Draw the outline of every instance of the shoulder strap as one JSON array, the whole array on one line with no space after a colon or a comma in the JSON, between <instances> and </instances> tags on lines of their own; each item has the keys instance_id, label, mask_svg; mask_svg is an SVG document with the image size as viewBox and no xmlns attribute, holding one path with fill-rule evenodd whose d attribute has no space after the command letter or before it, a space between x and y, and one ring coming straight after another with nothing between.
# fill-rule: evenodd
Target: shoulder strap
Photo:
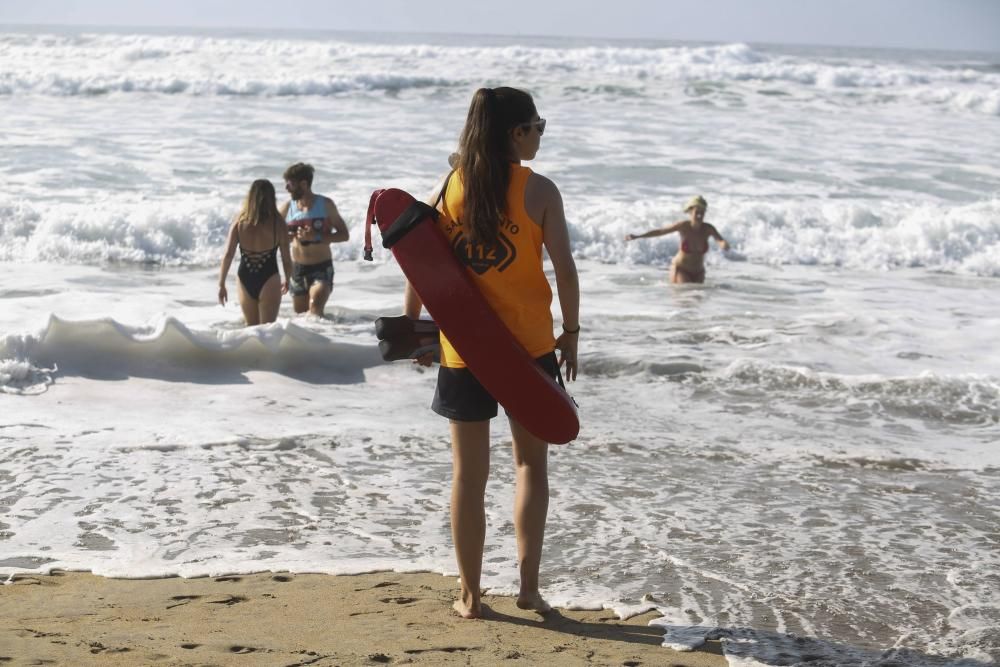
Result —
<instances>
[{"instance_id":1,"label":"shoulder strap","mask_svg":"<svg viewBox=\"0 0 1000 667\"><path fill-rule=\"evenodd\" d=\"M441 189L433 207L436 209L442 204L446 195L447 188L449 184L451 177L455 174L455 169L452 169L449 173L445 179Z\"/></svg>"}]
</instances>

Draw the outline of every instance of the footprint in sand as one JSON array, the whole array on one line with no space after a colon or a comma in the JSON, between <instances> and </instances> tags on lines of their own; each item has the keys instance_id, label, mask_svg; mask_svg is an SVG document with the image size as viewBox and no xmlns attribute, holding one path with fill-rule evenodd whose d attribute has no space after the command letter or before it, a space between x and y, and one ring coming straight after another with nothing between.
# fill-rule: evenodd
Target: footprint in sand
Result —
<instances>
[{"instance_id":1,"label":"footprint in sand","mask_svg":"<svg viewBox=\"0 0 1000 667\"><path fill-rule=\"evenodd\" d=\"M292 581L293 577L285 575L276 575L272 577L273 581L284 583Z\"/></svg>"},{"instance_id":2,"label":"footprint in sand","mask_svg":"<svg viewBox=\"0 0 1000 667\"><path fill-rule=\"evenodd\" d=\"M224 599L218 600L211 600L207 602L210 604L220 604L228 606L231 606L247 600L247 598L240 596L235 596L231 595Z\"/></svg>"},{"instance_id":3,"label":"footprint in sand","mask_svg":"<svg viewBox=\"0 0 1000 667\"><path fill-rule=\"evenodd\" d=\"M216 582L238 582L242 581L242 577L236 576L222 576L224 577L219 577L214 580Z\"/></svg>"},{"instance_id":4,"label":"footprint in sand","mask_svg":"<svg viewBox=\"0 0 1000 667\"><path fill-rule=\"evenodd\" d=\"M358 588L354 589L356 593L367 590L380 588L389 587L397 585L397 582L391 582L385 581L373 585L369 587Z\"/></svg>"},{"instance_id":5,"label":"footprint in sand","mask_svg":"<svg viewBox=\"0 0 1000 667\"><path fill-rule=\"evenodd\" d=\"M28 628L23 628L23 631L27 632L32 634L33 638L56 637L65 637L66 635L62 633L50 632L43 632ZM19 637L24 635L19 633Z\"/></svg>"},{"instance_id":6,"label":"footprint in sand","mask_svg":"<svg viewBox=\"0 0 1000 667\"><path fill-rule=\"evenodd\" d=\"M203 596L197 595L181 595L177 596L174 596L169 599L176 601L176 604L168 605L165 609L169 609L187 604L193 600L199 599Z\"/></svg>"},{"instance_id":7,"label":"footprint in sand","mask_svg":"<svg viewBox=\"0 0 1000 667\"><path fill-rule=\"evenodd\" d=\"M230 647L229 648L229 652L237 654L247 654L256 652L260 649L235 645Z\"/></svg>"},{"instance_id":8,"label":"footprint in sand","mask_svg":"<svg viewBox=\"0 0 1000 667\"><path fill-rule=\"evenodd\" d=\"M422 649L404 649L403 652L409 655L419 655L427 653L433 653L437 652L448 653L459 653L469 651L469 652L481 650L481 647L446 646L441 647Z\"/></svg>"},{"instance_id":9,"label":"footprint in sand","mask_svg":"<svg viewBox=\"0 0 1000 667\"><path fill-rule=\"evenodd\" d=\"M108 647L99 642L90 642L89 645L91 654L110 653L125 653L130 652L131 649L123 647Z\"/></svg>"}]
</instances>

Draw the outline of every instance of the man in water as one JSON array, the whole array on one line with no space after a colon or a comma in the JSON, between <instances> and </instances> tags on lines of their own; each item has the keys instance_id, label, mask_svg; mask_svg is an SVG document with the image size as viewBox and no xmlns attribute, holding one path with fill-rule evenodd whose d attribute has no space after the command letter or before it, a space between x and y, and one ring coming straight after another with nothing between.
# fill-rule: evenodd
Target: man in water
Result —
<instances>
[{"instance_id":1,"label":"man in water","mask_svg":"<svg viewBox=\"0 0 1000 667\"><path fill-rule=\"evenodd\" d=\"M286 190L291 198L280 210L288 226L293 264L292 276L289 282L289 290L293 297L293 306L296 313L308 312L317 316L323 316L325 305L332 291L334 272L330 244L349 241L349 232L332 199L312 191L314 169L310 164L296 163L287 168L283 175Z\"/></svg>"}]
</instances>

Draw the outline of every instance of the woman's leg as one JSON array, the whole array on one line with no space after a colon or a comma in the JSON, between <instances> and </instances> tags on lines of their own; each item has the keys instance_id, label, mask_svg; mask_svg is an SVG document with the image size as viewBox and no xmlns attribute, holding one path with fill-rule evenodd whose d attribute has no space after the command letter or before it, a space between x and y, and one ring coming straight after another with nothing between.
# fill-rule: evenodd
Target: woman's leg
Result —
<instances>
[{"instance_id":1,"label":"woman's leg","mask_svg":"<svg viewBox=\"0 0 1000 667\"><path fill-rule=\"evenodd\" d=\"M259 296L258 305L259 321L262 323L270 323L276 321L279 312L281 301L281 284L279 274L274 274L263 285Z\"/></svg>"},{"instance_id":2,"label":"woman's leg","mask_svg":"<svg viewBox=\"0 0 1000 667\"><path fill-rule=\"evenodd\" d=\"M482 616L480 584L486 527L485 506L485 491L489 473L489 420L473 422L450 421L453 461L453 482L451 498L451 528L461 580L461 597L452 605L463 618L478 618Z\"/></svg>"},{"instance_id":3,"label":"woman's leg","mask_svg":"<svg viewBox=\"0 0 1000 667\"><path fill-rule=\"evenodd\" d=\"M249 295L241 280L237 280L240 297L240 305L247 326L252 326L260 324L258 301Z\"/></svg>"},{"instance_id":4,"label":"woman's leg","mask_svg":"<svg viewBox=\"0 0 1000 667\"><path fill-rule=\"evenodd\" d=\"M534 436L514 420L510 420L513 443L513 456L516 467L516 491L514 513L515 529L518 547L518 557L520 576L520 589L517 601L518 608L546 612L552 609L541 596L539 589L539 573L549 497L547 466L548 444Z\"/></svg>"}]
</instances>

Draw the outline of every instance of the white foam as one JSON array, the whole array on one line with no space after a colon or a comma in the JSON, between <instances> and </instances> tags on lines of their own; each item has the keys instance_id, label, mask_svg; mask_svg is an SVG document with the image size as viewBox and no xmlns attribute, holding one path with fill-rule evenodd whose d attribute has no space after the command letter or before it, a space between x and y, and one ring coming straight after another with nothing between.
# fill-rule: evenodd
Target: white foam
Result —
<instances>
[{"instance_id":1,"label":"white foam","mask_svg":"<svg viewBox=\"0 0 1000 667\"><path fill-rule=\"evenodd\" d=\"M734 247L733 253L710 253L710 263L728 260L773 264L825 265L864 270L890 270L916 267L982 276L1000 277L1000 198L965 205L802 201L784 204L743 201L721 195L713 199L713 219ZM127 202L109 198L95 202L47 202L43 205L0 198L0 262L64 261L96 265L119 263L210 266L218 263L230 219L221 213L235 203L216 197L194 201L187 197L162 201ZM677 236L624 243L625 233L665 226L671 219L663 213L676 205L672 199L659 198L628 205L591 199L568 205L573 249L576 256L605 261L666 265L677 251ZM355 226L352 240L332 247L336 260L356 260L361 256L362 231ZM362 203L352 198L340 203L344 211L361 211ZM390 253L379 252L378 261L389 261Z\"/></svg>"},{"instance_id":2,"label":"white foam","mask_svg":"<svg viewBox=\"0 0 1000 667\"><path fill-rule=\"evenodd\" d=\"M227 370L268 369L291 373L322 373L327 381L342 373L345 379L358 375L365 368L381 363L375 344L361 345L331 340L287 321L232 331L194 331L173 317L163 316L147 326L129 326L110 319L70 322L52 315L44 332L34 336L7 336L0 340L0 359L6 359L0 378L0 386L21 386L28 377L43 373L31 364L40 364L110 378L134 372L141 366L143 376L169 378L184 377L190 380L224 374Z\"/></svg>"},{"instance_id":3,"label":"white foam","mask_svg":"<svg viewBox=\"0 0 1000 667\"><path fill-rule=\"evenodd\" d=\"M562 48L523 45L451 46L422 43L388 45L310 38L296 40L276 38L100 34L58 35L26 35L11 33L0 35L0 51L21 66L0 75L0 94L99 95L114 93L145 93L209 95L333 95L351 91L463 86L480 71L520 72L525 68L557 75L562 84L577 90L582 81L588 89L627 86L639 91L652 83L716 81L784 86L793 90L896 92L918 102L996 115L1000 74L915 62L901 64L847 56L811 60L803 56L755 49L743 44L641 48L618 46ZM287 78L291 62L300 78ZM227 63L226 67L212 68L211 63Z\"/></svg>"},{"instance_id":4,"label":"white foam","mask_svg":"<svg viewBox=\"0 0 1000 667\"><path fill-rule=\"evenodd\" d=\"M968 204L826 201L798 201L790 204L735 200L720 195L711 215L719 229L735 248L734 259L775 264L823 265L863 270L887 270L916 267L977 275L1000 276L1000 198ZM599 205L580 214L585 229L575 230L575 248L581 255L610 262L622 257L637 263L667 263L677 250L677 236L633 242L624 246L620 240L626 233L666 226L663 210L674 203L653 201L639 206ZM608 219L618 222L614 225L601 224ZM727 258L725 254L713 255L709 257Z\"/></svg>"},{"instance_id":5,"label":"white foam","mask_svg":"<svg viewBox=\"0 0 1000 667\"><path fill-rule=\"evenodd\" d=\"M9 358L0 358L0 392L11 394L30 395L42 393L53 381L52 377L57 370L56 368L38 368L27 362Z\"/></svg>"}]
</instances>

